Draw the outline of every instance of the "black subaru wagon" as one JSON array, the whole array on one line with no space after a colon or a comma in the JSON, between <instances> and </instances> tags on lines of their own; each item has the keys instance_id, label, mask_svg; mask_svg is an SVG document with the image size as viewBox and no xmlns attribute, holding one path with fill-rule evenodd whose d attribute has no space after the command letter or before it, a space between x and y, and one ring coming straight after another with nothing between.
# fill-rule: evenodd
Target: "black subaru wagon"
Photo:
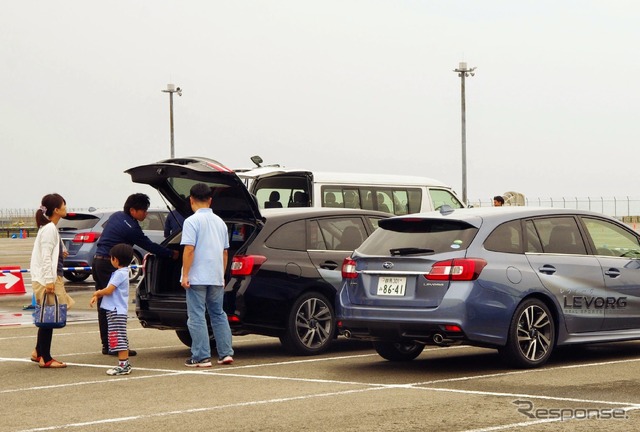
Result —
<instances>
[{"instance_id":1,"label":"black subaru wagon","mask_svg":"<svg viewBox=\"0 0 640 432\"><path fill-rule=\"evenodd\" d=\"M193 157L171 159L126 170L135 182L151 185L186 218L192 214L188 198L191 185L202 182L208 184L213 190L212 210L225 221L228 227L230 247L225 289L224 308L234 335L257 334L279 337L284 347L295 354L312 355L325 351L337 335L334 308L336 294L341 282L341 262L376 229L378 221L389 216L385 213L358 209L326 208L300 208L259 210L255 199L235 172L214 160ZM176 261L149 254L145 258L143 276L136 290L136 315L144 327L174 330L185 345L190 346L191 340L187 325L186 300L184 290L179 283L182 259ZM164 240L164 246L181 251L181 231Z\"/></svg>"}]
</instances>

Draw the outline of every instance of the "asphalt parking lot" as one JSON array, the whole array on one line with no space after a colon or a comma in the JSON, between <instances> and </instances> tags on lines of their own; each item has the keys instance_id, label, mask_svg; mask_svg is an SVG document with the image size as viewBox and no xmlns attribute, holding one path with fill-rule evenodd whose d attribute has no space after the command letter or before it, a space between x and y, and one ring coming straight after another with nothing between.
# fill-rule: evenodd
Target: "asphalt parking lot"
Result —
<instances>
[{"instance_id":1,"label":"asphalt parking lot","mask_svg":"<svg viewBox=\"0 0 640 432\"><path fill-rule=\"evenodd\" d=\"M476 431L637 430L640 426L640 388L639 384L640 342L595 345L561 350L540 370L515 370L504 367L495 351L469 347L429 348L413 362L395 363L383 360L366 344L340 339L330 351L318 357L294 357L283 352L277 339L255 336L234 337L235 363L231 366L217 366L196 371L182 366L189 353L173 332L143 329L130 311L129 334L131 345L140 354L132 359L132 375L111 378L104 373L116 359L101 354L95 310L88 308L91 284L69 286L77 303L73 322L54 333L52 351L55 357L70 364L67 369L45 370L28 360L35 342L36 330L21 307L30 296L0 296L0 397L0 431L88 430L93 431L142 430L325 431ZM15 259L16 243L0 242L0 264L7 265L7 259Z\"/></svg>"}]
</instances>

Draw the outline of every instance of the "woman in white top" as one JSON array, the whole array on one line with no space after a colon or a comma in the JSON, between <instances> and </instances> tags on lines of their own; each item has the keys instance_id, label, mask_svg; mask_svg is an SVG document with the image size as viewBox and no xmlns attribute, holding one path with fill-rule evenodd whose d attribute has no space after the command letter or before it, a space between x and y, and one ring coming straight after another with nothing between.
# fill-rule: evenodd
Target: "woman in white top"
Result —
<instances>
[{"instance_id":1,"label":"woman in white top","mask_svg":"<svg viewBox=\"0 0 640 432\"><path fill-rule=\"evenodd\" d=\"M58 194L48 194L42 199L40 208L36 212L36 223L39 228L31 258L30 270L32 278L32 286L37 302L41 303L45 293L55 293L58 297L59 304L66 304L68 309L76 302L66 293L62 276L63 260L66 252L59 236L57 226L58 221L67 214L66 207L66 202L63 197ZM36 347L31 356L31 360L38 363L41 368L65 368L66 364L53 359L50 353L53 329L39 327Z\"/></svg>"}]
</instances>

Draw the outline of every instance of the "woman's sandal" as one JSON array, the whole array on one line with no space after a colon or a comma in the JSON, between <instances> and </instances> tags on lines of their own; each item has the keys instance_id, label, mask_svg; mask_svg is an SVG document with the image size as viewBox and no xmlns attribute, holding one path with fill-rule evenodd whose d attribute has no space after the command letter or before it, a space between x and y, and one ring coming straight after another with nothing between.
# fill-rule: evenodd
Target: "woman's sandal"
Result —
<instances>
[{"instance_id":1,"label":"woman's sandal","mask_svg":"<svg viewBox=\"0 0 640 432\"><path fill-rule=\"evenodd\" d=\"M46 362L41 358L39 362L39 367L42 368L66 368L67 366L66 364L58 361L54 359L49 360L51 361Z\"/></svg>"},{"instance_id":2,"label":"woman's sandal","mask_svg":"<svg viewBox=\"0 0 640 432\"><path fill-rule=\"evenodd\" d=\"M34 350L31 355L31 361L34 362L39 363L41 359L41 356L38 356L36 350Z\"/></svg>"}]
</instances>

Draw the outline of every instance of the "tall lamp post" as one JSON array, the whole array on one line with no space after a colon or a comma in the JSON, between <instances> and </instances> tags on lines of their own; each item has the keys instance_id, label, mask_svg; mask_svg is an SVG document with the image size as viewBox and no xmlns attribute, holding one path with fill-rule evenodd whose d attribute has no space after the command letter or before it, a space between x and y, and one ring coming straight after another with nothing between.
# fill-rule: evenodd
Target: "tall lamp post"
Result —
<instances>
[{"instance_id":1,"label":"tall lamp post","mask_svg":"<svg viewBox=\"0 0 640 432\"><path fill-rule=\"evenodd\" d=\"M474 76L476 67L468 68L466 62L460 62L458 68L454 70L461 79L461 117L462 163L462 198L465 205L468 205L467 196L467 174L466 151L466 113L465 90L465 77Z\"/></svg>"},{"instance_id":2,"label":"tall lamp post","mask_svg":"<svg viewBox=\"0 0 640 432\"><path fill-rule=\"evenodd\" d=\"M180 87L177 87L173 84L167 84L167 88L161 92L169 93L170 99L170 157L174 158L175 154L174 149L174 131L173 110L173 94L176 93L180 96L182 95L182 91Z\"/></svg>"}]
</instances>

